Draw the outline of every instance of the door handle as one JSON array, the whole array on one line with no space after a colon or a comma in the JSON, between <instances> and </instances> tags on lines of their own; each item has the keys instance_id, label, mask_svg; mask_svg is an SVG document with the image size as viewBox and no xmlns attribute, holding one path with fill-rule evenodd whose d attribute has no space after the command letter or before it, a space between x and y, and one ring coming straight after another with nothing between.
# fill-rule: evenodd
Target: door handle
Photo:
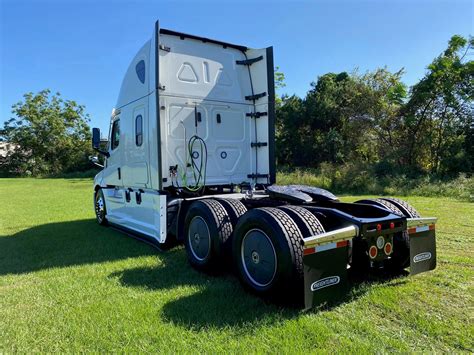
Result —
<instances>
[{"instance_id":1,"label":"door handle","mask_svg":"<svg viewBox=\"0 0 474 355\"><path fill-rule=\"evenodd\" d=\"M118 179L121 180L121 168L119 168L121 167L117 168L118 175Z\"/></svg>"}]
</instances>

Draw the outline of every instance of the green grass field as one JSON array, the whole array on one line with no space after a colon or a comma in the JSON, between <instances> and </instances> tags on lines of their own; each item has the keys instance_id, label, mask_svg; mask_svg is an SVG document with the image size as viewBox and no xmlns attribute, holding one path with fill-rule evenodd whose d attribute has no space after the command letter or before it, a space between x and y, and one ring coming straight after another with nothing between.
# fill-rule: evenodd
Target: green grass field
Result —
<instances>
[{"instance_id":1,"label":"green grass field","mask_svg":"<svg viewBox=\"0 0 474 355\"><path fill-rule=\"evenodd\" d=\"M474 204L445 198L403 197L426 216L437 216L438 269L429 273L383 281L374 281L355 285L344 302L321 309L304 312L296 309L280 308L246 293L233 275L212 277L194 271L188 264L182 246L164 253L109 228L99 227L94 220L90 179L0 179L0 352L91 351L232 352L301 352L320 350L327 352L433 351L444 352L474 352L474 251ZM345 196L342 200L353 201L361 197Z\"/></svg>"}]
</instances>

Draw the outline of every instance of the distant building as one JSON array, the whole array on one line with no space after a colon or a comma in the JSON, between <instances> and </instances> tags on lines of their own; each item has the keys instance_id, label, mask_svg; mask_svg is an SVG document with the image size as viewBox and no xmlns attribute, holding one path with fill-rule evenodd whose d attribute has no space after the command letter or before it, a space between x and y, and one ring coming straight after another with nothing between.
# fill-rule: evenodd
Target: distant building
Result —
<instances>
[{"instance_id":1,"label":"distant building","mask_svg":"<svg viewBox=\"0 0 474 355\"><path fill-rule=\"evenodd\" d=\"M14 150L18 148L18 145L9 143L7 142L0 142L0 159L4 159L8 154L9 152L13 152Z\"/></svg>"}]
</instances>

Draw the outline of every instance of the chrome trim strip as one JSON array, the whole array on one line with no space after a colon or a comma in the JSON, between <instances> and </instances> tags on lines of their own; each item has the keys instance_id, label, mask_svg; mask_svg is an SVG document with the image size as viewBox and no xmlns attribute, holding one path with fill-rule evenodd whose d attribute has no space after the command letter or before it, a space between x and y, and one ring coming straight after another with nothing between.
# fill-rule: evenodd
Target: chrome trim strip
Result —
<instances>
[{"instance_id":1,"label":"chrome trim strip","mask_svg":"<svg viewBox=\"0 0 474 355\"><path fill-rule=\"evenodd\" d=\"M358 227L353 225L346 227L342 228L317 235L309 237L303 240L305 248L313 247L321 244L326 243L341 241L350 239L358 235Z\"/></svg>"},{"instance_id":2,"label":"chrome trim strip","mask_svg":"<svg viewBox=\"0 0 474 355\"><path fill-rule=\"evenodd\" d=\"M428 217L424 218L407 218L407 228L425 225L435 224L437 222L437 218L435 217Z\"/></svg>"}]
</instances>

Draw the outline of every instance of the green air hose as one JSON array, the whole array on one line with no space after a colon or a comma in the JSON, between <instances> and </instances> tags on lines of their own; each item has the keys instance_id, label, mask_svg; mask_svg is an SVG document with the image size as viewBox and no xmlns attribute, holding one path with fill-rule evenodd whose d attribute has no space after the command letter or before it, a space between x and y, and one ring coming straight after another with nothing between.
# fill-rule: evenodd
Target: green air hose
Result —
<instances>
[{"instance_id":1,"label":"green air hose","mask_svg":"<svg viewBox=\"0 0 474 355\"><path fill-rule=\"evenodd\" d=\"M192 192L197 192L201 190L205 185L206 178L207 156L207 147L203 139L197 135L193 135L188 142L186 153L186 158L185 167L183 172L181 176L183 182L184 188ZM188 168L191 168L194 180L194 185L188 184L187 177ZM193 157L193 152L199 152L199 157ZM199 165L195 162L200 156L200 161ZM198 145L198 150L193 149Z\"/></svg>"}]
</instances>

